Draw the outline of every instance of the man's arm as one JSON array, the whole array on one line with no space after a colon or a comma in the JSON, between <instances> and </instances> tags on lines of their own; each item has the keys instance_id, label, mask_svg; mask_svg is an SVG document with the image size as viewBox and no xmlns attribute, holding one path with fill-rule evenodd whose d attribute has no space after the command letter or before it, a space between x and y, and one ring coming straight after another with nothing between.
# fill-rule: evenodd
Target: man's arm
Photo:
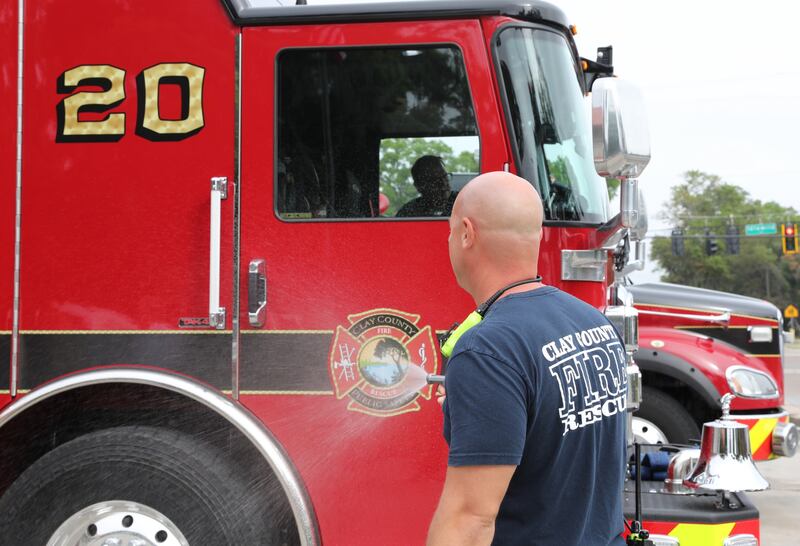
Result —
<instances>
[{"instance_id":1,"label":"man's arm","mask_svg":"<svg viewBox=\"0 0 800 546\"><path fill-rule=\"evenodd\" d=\"M468 546L489 545L493 540L496 516L516 466L510 465L496 465L494 466L478 466L448 467L443 492L429 530L427 546Z\"/></svg>"}]
</instances>

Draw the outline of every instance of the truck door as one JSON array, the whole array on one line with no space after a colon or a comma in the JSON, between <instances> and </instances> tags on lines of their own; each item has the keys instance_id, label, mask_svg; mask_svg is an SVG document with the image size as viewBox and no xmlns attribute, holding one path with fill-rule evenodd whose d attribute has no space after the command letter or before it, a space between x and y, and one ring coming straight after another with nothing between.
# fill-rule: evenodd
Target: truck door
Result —
<instances>
[{"instance_id":1,"label":"truck door","mask_svg":"<svg viewBox=\"0 0 800 546\"><path fill-rule=\"evenodd\" d=\"M361 536L373 543L390 544L401 535L405 543L421 543L438 495L439 481L419 477L444 473L440 409L422 384L403 393L411 369L440 367L434 335L468 313L473 303L457 285L451 271L447 249L449 208L456 192L479 171L500 170L508 162L483 35L477 21L445 21L245 28L242 48L241 295L240 398L270 426L289 451L310 489L326 542L356 544ZM419 159L418 178L416 188L412 181L411 168ZM357 513L359 522L336 516ZM381 496L380 508L368 492Z\"/></svg>"}]
</instances>

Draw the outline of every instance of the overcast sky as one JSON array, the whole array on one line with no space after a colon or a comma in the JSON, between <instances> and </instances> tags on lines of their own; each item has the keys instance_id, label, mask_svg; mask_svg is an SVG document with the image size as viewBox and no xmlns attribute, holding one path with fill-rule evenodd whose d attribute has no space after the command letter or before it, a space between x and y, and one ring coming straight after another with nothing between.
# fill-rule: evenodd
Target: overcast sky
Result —
<instances>
[{"instance_id":1,"label":"overcast sky","mask_svg":"<svg viewBox=\"0 0 800 546\"><path fill-rule=\"evenodd\" d=\"M800 82L800 38L797 33L800 4L787 0L765 0L756 4L751 2L707 0L690 2L683 0L659 3L624 0L566 0L557 2L578 28L577 42L582 55L594 59L596 47L613 44L615 73L641 86L648 109L653 159L641 178L649 209L651 234L666 226L657 217L670 195L670 188L682 180L682 173L693 168L721 176L724 181L743 187L754 198L774 201L800 210ZM655 278L656 274L638 274L641 281Z\"/></svg>"},{"instance_id":2,"label":"overcast sky","mask_svg":"<svg viewBox=\"0 0 800 546\"><path fill-rule=\"evenodd\" d=\"M559 5L578 28L577 42L583 57L595 58L597 46L613 45L616 74L641 86L648 109L653 159L640 180L647 197L651 234L660 234L667 227L658 217L670 195L670 188L682 181L682 172L696 169L721 176L724 181L741 186L755 198L774 201L800 210L800 67L800 37L796 28L800 19L800 3L790 0L763 0L757 3L734 0L676 0L658 3L636 0L560 0L552 3ZM650 266L647 272L636 274L640 282L658 278ZM309 0L311 4L326 0Z\"/></svg>"}]
</instances>

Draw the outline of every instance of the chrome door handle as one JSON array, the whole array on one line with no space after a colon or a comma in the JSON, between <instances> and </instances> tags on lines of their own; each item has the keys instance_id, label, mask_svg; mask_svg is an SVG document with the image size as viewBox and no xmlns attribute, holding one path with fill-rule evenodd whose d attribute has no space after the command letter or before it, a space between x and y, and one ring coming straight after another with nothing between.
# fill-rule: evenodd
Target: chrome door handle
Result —
<instances>
[{"instance_id":1,"label":"chrome door handle","mask_svg":"<svg viewBox=\"0 0 800 546\"><path fill-rule=\"evenodd\" d=\"M261 327L265 324L267 297L267 289L266 266L264 259L254 259L249 263L248 276L248 310L249 324L254 327Z\"/></svg>"}]
</instances>

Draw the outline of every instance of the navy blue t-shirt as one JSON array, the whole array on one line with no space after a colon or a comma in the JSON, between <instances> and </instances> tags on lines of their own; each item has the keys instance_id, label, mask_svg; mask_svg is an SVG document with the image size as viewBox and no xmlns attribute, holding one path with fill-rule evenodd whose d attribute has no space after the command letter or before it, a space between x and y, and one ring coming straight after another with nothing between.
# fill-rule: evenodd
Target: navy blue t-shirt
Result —
<instances>
[{"instance_id":1,"label":"navy blue t-shirt","mask_svg":"<svg viewBox=\"0 0 800 546\"><path fill-rule=\"evenodd\" d=\"M483 321L464 334L455 347L446 369L446 397L444 407L444 435L450 447L449 466L493 465L518 465L497 515L494 545L598 546L623 545L622 495L625 466L625 420L627 380L624 348L614 328L598 310L552 286L510 295L498 300L487 313Z\"/></svg>"}]
</instances>

